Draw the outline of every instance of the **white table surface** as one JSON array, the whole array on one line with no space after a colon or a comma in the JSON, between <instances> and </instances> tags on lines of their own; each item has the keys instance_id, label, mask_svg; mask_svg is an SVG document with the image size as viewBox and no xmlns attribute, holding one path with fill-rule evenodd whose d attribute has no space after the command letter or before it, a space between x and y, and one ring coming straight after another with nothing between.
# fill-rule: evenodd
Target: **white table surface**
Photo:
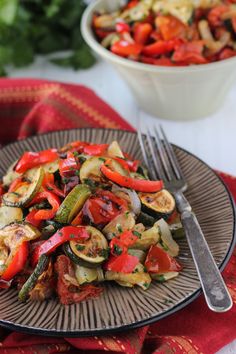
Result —
<instances>
[{"instance_id":1,"label":"white table surface","mask_svg":"<svg viewBox=\"0 0 236 354\"><path fill-rule=\"evenodd\" d=\"M48 79L87 85L91 88L135 127L137 124L138 115L147 125L154 122L161 123L166 131L170 141L184 148L198 156L215 169L231 174L236 175L236 83L228 96L224 105L218 113L203 119L189 122L178 122L158 119L150 116L141 111L128 88L111 66L100 60L93 68L87 70L75 71L71 69L63 69L49 63L43 58L39 57L30 67L21 69L10 69L9 73L11 77L28 77ZM219 351L218 354L236 354L236 341L235 341Z\"/></svg>"}]
</instances>

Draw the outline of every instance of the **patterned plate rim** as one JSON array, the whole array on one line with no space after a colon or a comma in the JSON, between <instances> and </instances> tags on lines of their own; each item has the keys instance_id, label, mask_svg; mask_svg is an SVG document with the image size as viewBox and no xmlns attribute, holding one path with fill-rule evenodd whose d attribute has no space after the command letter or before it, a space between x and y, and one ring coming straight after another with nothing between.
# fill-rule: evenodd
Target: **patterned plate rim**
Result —
<instances>
[{"instance_id":1,"label":"patterned plate rim","mask_svg":"<svg viewBox=\"0 0 236 354\"><path fill-rule=\"evenodd\" d=\"M168 310L158 315L126 325L114 328L107 328L95 330L71 331L62 331L36 328L24 325L17 325L10 321L4 320L0 320L0 325L5 328L14 331L31 334L36 334L45 336L66 337L76 337L99 336L135 329L144 326L149 325L170 315L182 309L197 299L202 292L202 287L198 289L180 303ZM227 186L220 176L205 162L194 154L179 146L174 144L172 145L198 160L200 162L212 172L223 186L229 198L233 215L233 231L232 240L225 256L219 266L220 271L222 272L226 266L233 252L234 246L236 246L236 207L232 195ZM60 130L56 130L49 132L31 136L21 140L4 145L0 150L6 147L25 141L37 138L37 136L43 136L47 137L59 132L65 132L85 130L99 130L103 131L105 130L117 132L122 131L118 129L98 128L86 127L84 128L79 128ZM132 134L136 134L138 133L127 130L121 130Z\"/></svg>"}]
</instances>

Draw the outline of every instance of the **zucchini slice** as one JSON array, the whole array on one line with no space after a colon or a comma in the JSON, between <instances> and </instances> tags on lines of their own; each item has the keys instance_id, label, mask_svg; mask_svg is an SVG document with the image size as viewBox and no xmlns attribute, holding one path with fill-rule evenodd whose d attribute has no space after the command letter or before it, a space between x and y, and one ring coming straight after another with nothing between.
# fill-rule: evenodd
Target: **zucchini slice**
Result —
<instances>
[{"instance_id":1,"label":"zucchini slice","mask_svg":"<svg viewBox=\"0 0 236 354\"><path fill-rule=\"evenodd\" d=\"M153 225L155 222L155 218L154 218L151 216L141 211L138 217L137 222L137 223L141 223L146 226L153 226Z\"/></svg>"},{"instance_id":2,"label":"zucchini slice","mask_svg":"<svg viewBox=\"0 0 236 354\"><path fill-rule=\"evenodd\" d=\"M41 186L44 175L44 171L42 167L40 167L33 171L29 171L24 175L26 179L30 181L30 183L29 184L20 186L18 189L13 192L9 192L3 195L3 205L18 207L27 205L33 198L35 195L39 190Z\"/></svg>"},{"instance_id":3,"label":"zucchini slice","mask_svg":"<svg viewBox=\"0 0 236 354\"><path fill-rule=\"evenodd\" d=\"M80 179L82 183L86 183L86 181L91 180L95 181L96 182L101 182L104 177L103 176L100 170L101 165L105 162L106 158L104 157L94 157L87 159L82 165L80 171ZM123 175L128 175L128 173L116 160L112 160L113 169Z\"/></svg>"},{"instance_id":4,"label":"zucchini slice","mask_svg":"<svg viewBox=\"0 0 236 354\"><path fill-rule=\"evenodd\" d=\"M154 225L158 227L159 227L160 231L161 239L161 245L171 256L176 257L179 253L179 246L173 238L169 226L164 219L159 219Z\"/></svg>"},{"instance_id":5,"label":"zucchini slice","mask_svg":"<svg viewBox=\"0 0 236 354\"><path fill-rule=\"evenodd\" d=\"M116 236L124 231L133 229L135 225L135 219L132 213L128 212L126 212L118 215L103 228L103 232L109 240Z\"/></svg>"},{"instance_id":6,"label":"zucchini slice","mask_svg":"<svg viewBox=\"0 0 236 354\"><path fill-rule=\"evenodd\" d=\"M177 240L179 239L183 239L185 236L185 231L181 223L180 222L178 223L169 225L170 230L173 238Z\"/></svg>"},{"instance_id":7,"label":"zucchini slice","mask_svg":"<svg viewBox=\"0 0 236 354\"><path fill-rule=\"evenodd\" d=\"M24 302L27 298L28 297L30 292L35 286L40 276L44 271L46 267L48 264L48 260L49 260L47 255L43 254L39 259L38 263L34 271L27 280L24 284L20 291L18 295L19 300Z\"/></svg>"},{"instance_id":8,"label":"zucchini slice","mask_svg":"<svg viewBox=\"0 0 236 354\"><path fill-rule=\"evenodd\" d=\"M23 213L21 208L5 206L4 205L0 207L0 228L2 228L14 222L21 222L23 219Z\"/></svg>"},{"instance_id":9,"label":"zucchini slice","mask_svg":"<svg viewBox=\"0 0 236 354\"><path fill-rule=\"evenodd\" d=\"M167 219L173 212L175 209L175 201L174 197L170 194L170 192L165 189L162 189L161 191L154 193L140 193L139 196L141 200L142 206L142 210L148 214L156 218L163 218Z\"/></svg>"},{"instance_id":10,"label":"zucchini slice","mask_svg":"<svg viewBox=\"0 0 236 354\"><path fill-rule=\"evenodd\" d=\"M84 185L76 185L66 197L60 206L56 214L55 219L57 222L62 223L70 223L70 222L78 213L82 208L85 202L91 194L90 188L86 185L82 184Z\"/></svg>"},{"instance_id":11,"label":"zucchini slice","mask_svg":"<svg viewBox=\"0 0 236 354\"><path fill-rule=\"evenodd\" d=\"M106 239L102 233L98 230L95 228L91 226L86 226L86 229L90 235L89 239L82 243L72 240L69 242L72 252L79 258L89 263L98 264L96 265L103 263L101 262L105 261L108 255L108 244Z\"/></svg>"},{"instance_id":12,"label":"zucchini slice","mask_svg":"<svg viewBox=\"0 0 236 354\"><path fill-rule=\"evenodd\" d=\"M91 263L84 260L76 255L72 250L69 243L65 243L63 246L63 250L65 254L69 257L74 264L79 265L83 267L90 268L97 268L98 266L98 264L96 263Z\"/></svg>"}]
</instances>

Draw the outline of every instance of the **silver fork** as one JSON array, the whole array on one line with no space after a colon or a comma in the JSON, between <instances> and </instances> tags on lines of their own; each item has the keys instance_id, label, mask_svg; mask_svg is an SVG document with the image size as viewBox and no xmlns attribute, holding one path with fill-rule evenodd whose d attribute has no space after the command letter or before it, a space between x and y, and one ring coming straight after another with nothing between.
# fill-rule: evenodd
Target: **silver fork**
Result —
<instances>
[{"instance_id":1,"label":"silver fork","mask_svg":"<svg viewBox=\"0 0 236 354\"><path fill-rule=\"evenodd\" d=\"M151 133L150 128L147 128L146 136L142 134L139 128L138 135L140 145L144 160L150 172L151 179L162 179L166 187L175 197L177 209L181 216L181 220L195 265L198 274L208 307L213 311L218 312L224 312L229 310L232 306L232 300L219 270L214 260L197 219L189 203L183 193L188 188L172 146L168 141L165 133L160 126L160 134L154 125Z\"/></svg>"}]
</instances>

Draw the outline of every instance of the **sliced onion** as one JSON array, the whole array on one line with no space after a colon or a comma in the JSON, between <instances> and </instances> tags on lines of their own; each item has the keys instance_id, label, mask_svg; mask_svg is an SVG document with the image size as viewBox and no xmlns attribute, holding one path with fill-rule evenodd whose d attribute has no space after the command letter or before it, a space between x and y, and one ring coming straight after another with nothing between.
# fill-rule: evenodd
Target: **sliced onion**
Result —
<instances>
[{"instance_id":1,"label":"sliced onion","mask_svg":"<svg viewBox=\"0 0 236 354\"><path fill-rule=\"evenodd\" d=\"M132 190L122 187L118 186L114 184L113 184L112 188L112 192L115 192L113 193L120 191L125 193L129 195L131 206L132 212L137 216L140 214L141 210L141 202L136 192L137 191Z\"/></svg>"}]
</instances>

